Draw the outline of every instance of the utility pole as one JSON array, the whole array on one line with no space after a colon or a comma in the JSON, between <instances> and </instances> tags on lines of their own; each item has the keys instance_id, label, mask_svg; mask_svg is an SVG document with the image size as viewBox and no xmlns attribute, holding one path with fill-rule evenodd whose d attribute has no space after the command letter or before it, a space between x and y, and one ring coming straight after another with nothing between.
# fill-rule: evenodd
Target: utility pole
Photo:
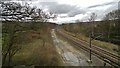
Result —
<instances>
[{"instance_id":1,"label":"utility pole","mask_svg":"<svg viewBox=\"0 0 120 68\"><path fill-rule=\"evenodd\" d=\"M91 48L91 43L93 39L94 35L94 24L95 18L98 16L94 13L93 12L89 19L89 22L93 22L91 23L91 27L90 30L91 28L89 36L90 38L89 42L90 44L89 43L90 47L89 45L90 49L89 61L88 61L91 67L92 59L91 61L92 56L91 58L92 53L91 50L92 46Z\"/></svg>"},{"instance_id":2,"label":"utility pole","mask_svg":"<svg viewBox=\"0 0 120 68\"><path fill-rule=\"evenodd\" d=\"M90 42L89 40L90 46L90 62L91 60L91 42L92 40L91 36L91 32L90 34Z\"/></svg>"},{"instance_id":3,"label":"utility pole","mask_svg":"<svg viewBox=\"0 0 120 68\"><path fill-rule=\"evenodd\" d=\"M89 38L90 47L89 45L90 49L89 59L88 62L91 67L92 62L91 57L92 53L91 50L91 46L92 36L91 38L92 34L92 33L89 34L90 40Z\"/></svg>"}]
</instances>

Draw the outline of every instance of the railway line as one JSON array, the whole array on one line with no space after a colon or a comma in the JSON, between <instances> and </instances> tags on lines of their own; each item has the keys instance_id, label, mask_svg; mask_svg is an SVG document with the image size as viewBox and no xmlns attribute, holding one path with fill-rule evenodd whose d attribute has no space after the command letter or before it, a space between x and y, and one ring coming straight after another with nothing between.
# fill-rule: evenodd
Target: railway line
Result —
<instances>
[{"instance_id":1,"label":"railway line","mask_svg":"<svg viewBox=\"0 0 120 68\"><path fill-rule=\"evenodd\" d=\"M93 55L94 55L99 58L105 62L110 64L112 66L116 67L120 67L120 62L119 64L120 56L110 52L104 49L94 45L91 45L91 49L89 46L89 43L85 41L81 40L66 33L59 30L56 30L57 33L61 35L68 40L76 45L76 47L78 47L88 52L91 50L92 54Z\"/></svg>"}]
</instances>

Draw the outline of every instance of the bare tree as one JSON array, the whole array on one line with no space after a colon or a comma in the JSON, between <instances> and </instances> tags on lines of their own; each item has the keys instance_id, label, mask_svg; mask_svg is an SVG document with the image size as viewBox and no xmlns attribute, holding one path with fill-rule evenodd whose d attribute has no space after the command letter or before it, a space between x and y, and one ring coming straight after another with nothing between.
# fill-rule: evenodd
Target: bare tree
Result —
<instances>
[{"instance_id":1,"label":"bare tree","mask_svg":"<svg viewBox=\"0 0 120 68\"><path fill-rule=\"evenodd\" d=\"M94 36L94 30L95 24L95 20L97 16L95 13L92 13L89 19L88 18L89 22L92 22L89 24L93 25L91 27L91 34L93 38Z\"/></svg>"},{"instance_id":2,"label":"bare tree","mask_svg":"<svg viewBox=\"0 0 120 68\"><path fill-rule=\"evenodd\" d=\"M26 21L30 21L32 24L31 25L33 29L34 27L33 23L37 22L35 21L42 22L43 22L50 18L48 14L44 12L40 9L38 9L35 7L30 7L29 4L26 3L25 5L21 5L20 3L10 2L0 2L0 6L2 7L2 13L0 13L1 17L0 18L5 21L11 21L6 23L9 25L5 26L5 30L6 29L8 30L4 33L6 33L8 38L7 38L7 42L6 42L7 44L2 45L3 53L2 52L3 57L2 62L4 63L2 63L3 65L6 64L6 59L8 56L8 64L9 66L12 61L12 57L16 54L16 52L20 51L18 50L22 48L19 46L14 45L15 40L16 36L16 33L21 32L22 32L22 30L17 28L22 27L24 26L18 25L20 24L15 21L22 21L20 22ZM2 40L5 41L6 41L6 40ZM4 22L3 24L5 24ZM4 25L2 26L4 27Z\"/></svg>"},{"instance_id":3,"label":"bare tree","mask_svg":"<svg viewBox=\"0 0 120 68\"><path fill-rule=\"evenodd\" d=\"M10 22L12 23L8 24L8 26L4 26L4 23L3 26L4 27L8 30L7 31L6 33L8 38L7 37L7 41L6 43L8 44L4 45L3 45L2 49L3 51L2 56L3 54L2 64L4 65L6 61L7 56L8 58L8 64L9 66L12 60L12 58L14 55L20 48L19 46L14 46L14 41L16 32L20 31L21 30L17 30L16 27L18 26L17 23ZM22 7L19 3L9 2L4 3L6 2L2 2L0 3L2 8L2 13L0 15L1 15L1 19L4 19L6 21L17 21L22 20L22 18L26 17L25 16L21 14L26 14L21 12ZM6 40L4 40L2 41L6 41Z\"/></svg>"},{"instance_id":4,"label":"bare tree","mask_svg":"<svg viewBox=\"0 0 120 68\"><path fill-rule=\"evenodd\" d=\"M3 55L2 59L3 57L2 62L3 65L6 64L6 58L8 58L8 64L6 65L10 65L11 61L12 63L12 57L16 54L17 50L18 52L20 48L21 50L21 46L16 45L14 44L16 40L15 41L16 37L16 36L18 32L22 32L22 30L18 27L20 27L19 24L14 22L13 24L13 22L9 23L5 22L7 23L3 23L3 30L2 28L3 32L2 31L3 35L3 38L4 38L4 35L7 35L5 36L6 38L7 39L3 39L3 41L2 50L2 55ZM5 30L7 31L4 31Z\"/></svg>"},{"instance_id":5,"label":"bare tree","mask_svg":"<svg viewBox=\"0 0 120 68\"><path fill-rule=\"evenodd\" d=\"M106 21L109 26L108 27L107 37L109 42L110 42L109 38L110 40L110 35L112 31L113 33L112 28L112 27L116 27L116 23L118 23L114 21L120 18L119 17L120 10L115 10L107 14L106 15L103 19L105 21ZM112 22L109 21L110 19L111 21Z\"/></svg>"}]
</instances>

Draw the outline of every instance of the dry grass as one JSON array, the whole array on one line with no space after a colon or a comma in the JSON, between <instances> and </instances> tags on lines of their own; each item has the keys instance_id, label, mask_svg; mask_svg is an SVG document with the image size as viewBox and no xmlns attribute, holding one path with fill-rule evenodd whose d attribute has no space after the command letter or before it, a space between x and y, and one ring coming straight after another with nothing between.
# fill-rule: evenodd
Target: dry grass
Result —
<instances>
[{"instance_id":1,"label":"dry grass","mask_svg":"<svg viewBox=\"0 0 120 68\"><path fill-rule=\"evenodd\" d=\"M41 40L37 40L34 42L30 43L26 45L23 45L23 47L15 56L15 60L17 60L17 62L21 65L32 65L30 64L35 65L39 65L46 66L51 65L49 66L59 65L60 62L59 57L59 56L55 50L54 46L53 46L48 43L47 42L45 46L42 45L42 41Z\"/></svg>"},{"instance_id":2,"label":"dry grass","mask_svg":"<svg viewBox=\"0 0 120 68\"><path fill-rule=\"evenodd\" d=\"M28 39L25 39L30 42L28 43L29 42L22 44L18 44L23 47L22 48L19 52L17 52L13 58L13 65L30 65L45 66L57 66L61 65L62 62L61 62L59 54L57 53L55 47L53 46L50 32L50 28L47 29L35 31L31 30L33 31L28 31L24 34L27 34L23 36ZM43 40L45 41L45 45L43 47L43 42L44 44Z\"/></svg>"}]
</instances>

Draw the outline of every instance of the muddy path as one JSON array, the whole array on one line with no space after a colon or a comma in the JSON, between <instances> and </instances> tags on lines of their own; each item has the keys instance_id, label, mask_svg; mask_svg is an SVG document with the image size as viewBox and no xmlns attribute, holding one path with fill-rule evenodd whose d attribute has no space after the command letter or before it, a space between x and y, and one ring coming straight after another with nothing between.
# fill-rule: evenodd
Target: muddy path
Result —
<instances>
[{"instance_id":1,"label":"muddy path","mask_svg":"<svg viewBox=\"0 0 120 68\"><path fill-rule=\"evenodd\" d=\"M66 66L88 66L90 65L86 62L88 58L83 54L81 53L76 49L70 45L70 44L63 40L58 38L56 34L55 35L55 31L56 30L52 29L51 33L53 40L54 46L56 47L57 51L60 55L63 61L63 64Z\"/></svg>"}]
</instances>

